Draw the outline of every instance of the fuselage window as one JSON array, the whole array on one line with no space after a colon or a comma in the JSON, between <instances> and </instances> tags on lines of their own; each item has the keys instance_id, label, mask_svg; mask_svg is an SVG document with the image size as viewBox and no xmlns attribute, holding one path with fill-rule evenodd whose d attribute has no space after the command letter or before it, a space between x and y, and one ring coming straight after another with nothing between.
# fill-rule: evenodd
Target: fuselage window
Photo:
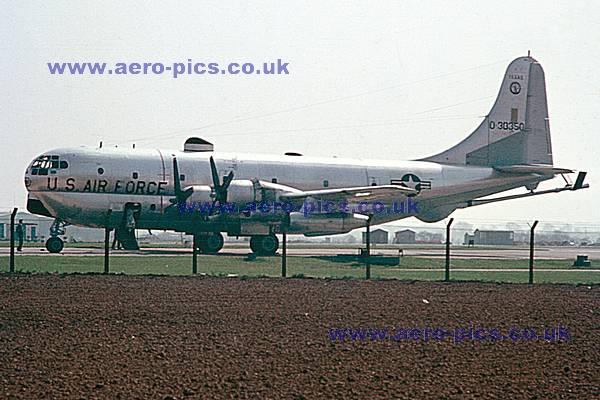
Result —
<instances>
[{"instance_id":1,"label":"fuselage window","mask_svg":"<svg viewBox=\"0 0 600 400\"><path fill-rule=\"evenodd\" d=\"M139 172L133 172L132 176L134 180L135 179L138 179L139 174L137 173Z\"/></svg>"},{"instance_id":2,"label":"fuselage window","mask_svg":"<svg viewBox=\"0 0 600 400\"><path fill-rule=\"evenodd\" d=\"M67 169L68 167L68 162L63 160L61 161L60 162L60 169Z\"/></svg>"},{"instance_id":3,"label":"fuselage window","mask_svg":"<svg viewBox=\"0 0 600 400\"><path fill-rule=\"evenodd\" d=\"M323 187L328 187L329 185L329 181L327 180L323 180Z\"/></svg>"},{"instance_id":4,"label":"fuselage window","mask_svg":"<svg viewBox=\"0 0 600 400\"><path fill-rule=\"evenodd\" d=\"M278 182L277 178L272 178L272 183L277 183Z\"/></svg>"},{"instance_id":5,"label":"fuselage window","mask_svg":"<svg viewBox=\"0 0 600 400\"><path fill-rule=\"evenodd\" d=\"M180 181L183 181L181 182L185 181L185 174L180 174Z\"/></svg>"},{"instance_id":6,"label":"fuselage window","mask_svg":"<svg viewBox=\"0 0 600 400\"><path fill-rule=\"evenodd\" d=\"M104 170L101 166L97 171L99 175L103 175L104 174Z\"/></svg>"}]
</instances>

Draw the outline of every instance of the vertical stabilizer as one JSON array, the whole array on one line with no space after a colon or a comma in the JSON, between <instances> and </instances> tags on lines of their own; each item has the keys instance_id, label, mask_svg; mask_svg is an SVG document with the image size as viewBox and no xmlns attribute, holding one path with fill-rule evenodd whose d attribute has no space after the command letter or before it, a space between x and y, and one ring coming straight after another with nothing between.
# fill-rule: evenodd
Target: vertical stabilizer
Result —
<instances>
[{"instance_id":1,"label":"vertical stabilizer","mask_svg":"<svg viewBox=\"0 0 600 400\"><path fill-rule=\"evenodd\" d=\"M479 127L470 135L461 142L448 150L421 160L452 164L486 166L499 166L525 164L553 165L544 72L540 64L530 56L515 59L507 68L498 96L491 110Z\"/></svg>"}]
</instances>

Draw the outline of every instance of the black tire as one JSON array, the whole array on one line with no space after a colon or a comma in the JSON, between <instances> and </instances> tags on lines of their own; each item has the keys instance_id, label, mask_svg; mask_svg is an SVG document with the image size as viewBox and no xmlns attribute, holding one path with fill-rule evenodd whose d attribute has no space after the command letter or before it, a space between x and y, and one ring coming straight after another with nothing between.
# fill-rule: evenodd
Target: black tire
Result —
<instances>
[{"instance_id":1,"label":"black tire","mask_svg":"<svg viewBox=\"0 0 600 400\"><path fill-rule=\"evenodd\" d=\"M250 242L250 247L252 251L258 255L265 256L270 256L275 255L278 249L279 243L277 236L273 235L268 235L266 236L252 236Z\"/></svg>"},{"instance_id":2,"label":"black tire","mask_svg":"<svg viewBox=\"0 0 600 400\"><path fill-rule=\"evenodd\" d=\"M45 246L49 253L59 253L63 250L64 246L64 244L63 240L58 237L51 237L46 241Z\"/></svg>"},{"instance_id":3,"label":"black tire","mask_svg":"<svg viewBox=\"0 0 600 400\"><path fill-rule=\"evenodd\" d=\"M250 239L250 248L253 253L258 253L260 246L261 236L252 236Z\"/></svg>"},{"instance_id":4,"label":"black tire","mask_svg":"<svg viewBox=\"0 0 600 400\"><path fill-rule=\"evenodd\" d=\"M222 234L218 232L207 235L200 236L199 243L199 247L201 252L207 254L217 254L222 248L224 244L224 239Z\"/></svg>"}]
</instances>

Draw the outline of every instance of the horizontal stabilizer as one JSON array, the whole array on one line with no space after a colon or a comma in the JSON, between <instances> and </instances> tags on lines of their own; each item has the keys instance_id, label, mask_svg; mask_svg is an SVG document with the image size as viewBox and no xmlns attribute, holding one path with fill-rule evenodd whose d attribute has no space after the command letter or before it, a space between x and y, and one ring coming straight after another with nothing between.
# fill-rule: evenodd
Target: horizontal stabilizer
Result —
<instances>
[{"instance_id":1,"label":"horizontal stabilizer","mask_svg":"<svg viewBox=\"0 0 600 400\"><path fill-rule=\"evenodd\" d=\"M579 172L575 183L573 187L573 190L577 190L583 188L584 186L583 182L584 182L585 177L587 174L587 172L586 172L580 171L582 172Z\"/></svg>"},{"instance_id":2,"label":"horizontal stabilizer","mask_svg":"<svg viewBox=\"0 0 600 400\"><path fill-rule=\"evenodd\" d=\"M528 174L551 175L567 173L573 173L573 170L563 168L553 167L552 165L540 164L520 164L518 165L513 165L501 166L495 167L496 170L501 172L519 174Z\"/></svg>"}]
</instances>

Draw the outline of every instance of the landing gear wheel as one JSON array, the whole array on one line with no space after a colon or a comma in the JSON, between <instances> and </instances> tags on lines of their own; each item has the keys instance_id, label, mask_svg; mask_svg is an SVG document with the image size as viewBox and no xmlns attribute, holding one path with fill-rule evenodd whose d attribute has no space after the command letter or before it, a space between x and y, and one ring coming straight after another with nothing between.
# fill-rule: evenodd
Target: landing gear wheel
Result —
<instances>
[{"instance_id":1,"label":"landing gear wheel","mask_svg":"<svg viewBox=\"0 0 600 400\"><path fill-rule=\"evenodd\" d=\"M201 252L207 254L217 254L222 248L224 243L224 239L222 234L218 232L212 233L208 235L204 235L200 237L199 242L199 247Z\"/></svg>"},{"instance_id":2,"label":"landing gear wheel","mask_svg":"<svg viewBox=\"0 0 600 400\"><path fill-rule=\"evenodd\" d=\"M64 246L64 244L63 240L58 237L51 237L46 241L45 246L49 253L59 253L63 250Z\"/></svg>"},{"instance_id":3,"label":"landing gear wheel","mask_svg":"<svg viewBox=\"0 0 600 400\"><path fill-rule=\"evenodd\" d=\"M268 256L275 255L278 249L279 243L278 238L272 234L273 235L261 236L252 236L250 242L250 247L253 252L259 255Z\"/></svg>"}]
</instances>

